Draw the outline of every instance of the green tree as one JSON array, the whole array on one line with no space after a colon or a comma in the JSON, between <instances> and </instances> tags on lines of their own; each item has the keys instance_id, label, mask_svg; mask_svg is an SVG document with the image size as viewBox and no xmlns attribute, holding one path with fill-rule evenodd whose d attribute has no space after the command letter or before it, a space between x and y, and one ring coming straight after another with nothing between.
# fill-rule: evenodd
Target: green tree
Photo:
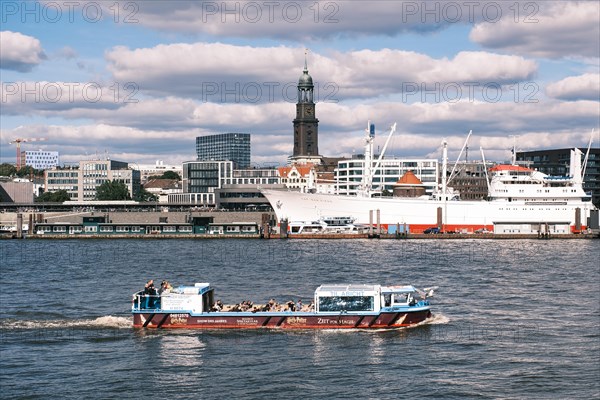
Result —
<instances>
[{"instance_id":1,"label":"green tree","mask_svg":"<svg viewBox=\"0 0 600 400\"><path fill-rule=\"evenodd\" d=\"M65 201L69 201L70 197L67 191L65 190L59 190L55 192L45 192L35 199L36 202L50 202L61 203Z\"/></svg>"},{"instance_id":2,"label":"green tree","mask_svg":"<svg viewBox=\"0 0 600 400\"><path fill-rule=\"evenodd\" d=\"M127 187L123 182L113 181L109 180L100 185L97 189L96 194L96 200L108 201L113 200L132 200Z\"/></svg>"},{"instance_id":3,"label":"green tree","mask_svg":"<svg viewBox=\"0 0 600 400\"><path fill-rule=\"evenodd\" d=\"M7 163L4 163L0 164L0 176L12 176L16 174L16 168L14 165Z\"/></svg>"},{"instance_id":4,"label":"green tree","mask_svg":"<svg viewBox=\"0 0 600 400\"><path fill-rule=\"evenodd\" d=\"M168 179L181 180L181 178L179 174L173 171L166 171L161 175L154 175L150 176L147 178L148 180L157 179Z\"/></svg>"},{"instance_id":5,"label":"green tree","mask_svg":"<svg viewBox=\"0 0 600 400\"><path fill-rule=\"evenodd\" d=\"M149 192L144 188L142 187L137 195L136 195L134 200L141 202L153 202L158 200L157 196Z\"/></svg>"},{"instance_id":6,"label":"green tree","mask_svg":"<svg viewBox=\"0 0 600 400\"><path fill-rule=\"evenodd\" d=\"M173 171L165 171L161 177L163 179L172 179L181 180L181 178L179 174Z\"/></svg>"},{"instance_id":7,"label":"green tree","mask_svg":"<svg viewBox=\"0 0 600 400\"><path fill-rule=\"evenodd\" d=\"M42 171L37 170L30 166L23 166L22 168L15 172L18 177L24 177L26 178L32 175L34 176L38 176L43 175Z\"/></svg>"}]
</instances>

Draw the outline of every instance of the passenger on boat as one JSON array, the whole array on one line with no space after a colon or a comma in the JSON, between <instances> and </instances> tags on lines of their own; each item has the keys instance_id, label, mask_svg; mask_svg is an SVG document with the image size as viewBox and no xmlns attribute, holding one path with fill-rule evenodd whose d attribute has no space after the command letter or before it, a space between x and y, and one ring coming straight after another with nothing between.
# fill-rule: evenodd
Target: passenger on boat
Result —
<instances>
[{"instance_id":1,"label":"passenger on boat","mask_svg":"<svg viewBox=\"0 0 600 400\"><path fill-rule=\"evenodd\" d=\"M303 307L302 300L300 299L298 299L298 302L296 304L296 311L302 311Z\"/></svg>"},{"instance_id":2,"label":"passenger on boat","mask_svg":"<svg viewBox=\"0 0 600 400\"><path fill-rule=\"evenodd\" d=\"M165 280L164 279L161 283L161 286L159 290L158 289L158 294L161 295L164 293L170 293L173 288L169 282Z\"/></svg>"},{"instance_id":3,"label":"passenger on boat","mask_svg":"<svg viewBox=\"0 0 600 400\"><path fill-rule=\"evenodd\" d=\"M293 300L291 300L286 303L287 308L286 310L294 312L295 310L295 304Z\"/></svg>"},{"instance_id":4,"label":"passenger on boat","mask_svg":"<svg viewBox=\"0 0 600 400\"><path fill-rule=\"evenodd\" d=\"M214 304L213 305L210 311L217 312L221 311L223 308L223 302L222 304L221 300L216 300L218 301Z\"/></svg>"},{"instance_id":5,"label":"passenger on boat","mask_svg":"<svg viewBox=\"0 0 600 400\"><path fill-rule=\"evenodd\" d=\"M155 308L156 302L156 298L157 292L154 286L153 280L151 279L150 279L145 286L144 292L145 302L145 308Z\"/></svg>"}]
</instances>

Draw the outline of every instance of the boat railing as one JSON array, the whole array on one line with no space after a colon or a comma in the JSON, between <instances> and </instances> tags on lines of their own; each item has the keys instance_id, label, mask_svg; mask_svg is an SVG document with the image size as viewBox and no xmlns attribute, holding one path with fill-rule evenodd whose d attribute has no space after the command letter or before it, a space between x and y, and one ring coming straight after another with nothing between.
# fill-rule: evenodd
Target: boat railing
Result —
<instances>
[{"instance_id":1,"label":"boat railing","mask_svg":"<svg viewBox=\"0 0 600 400\"><path fill-rule=\"evenodd\" d=\"M160 295L154 295L144 294L143 291L135 294L134 295L132 308L134 311L145 310L156 310L160 309Z\"/></svg>"}]
</instances>

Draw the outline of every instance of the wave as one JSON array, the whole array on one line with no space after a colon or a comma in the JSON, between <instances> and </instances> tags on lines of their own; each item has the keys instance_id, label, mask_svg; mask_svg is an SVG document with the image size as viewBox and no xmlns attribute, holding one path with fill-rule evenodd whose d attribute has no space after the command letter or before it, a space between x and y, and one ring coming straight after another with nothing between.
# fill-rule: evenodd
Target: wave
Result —
<instances>
[{"instance_id":1,"label":"wave","mask_svg":"<svg viewBox=\"0 0 600 400\"><path fill-rule=\"evenodd\" d=\"M434 313L432 317L423 322L430 325L447 324L450 322L450 318L440 313Z\"/></svg>"},{"instance_id":2,"label":"wave","mask_svg":"<svg viewBox=\"0 0 600 400\"><path fill-rule=\"evenodd\" d=\"M13 330L46 329L67 329L71 328L92 329L126 329L131 328L132 324L131 318L121 317L108 315L91 319L58 319L36 320L28 320L4 319L0 320L0 330Z\"/></svg>"}]
</instances>

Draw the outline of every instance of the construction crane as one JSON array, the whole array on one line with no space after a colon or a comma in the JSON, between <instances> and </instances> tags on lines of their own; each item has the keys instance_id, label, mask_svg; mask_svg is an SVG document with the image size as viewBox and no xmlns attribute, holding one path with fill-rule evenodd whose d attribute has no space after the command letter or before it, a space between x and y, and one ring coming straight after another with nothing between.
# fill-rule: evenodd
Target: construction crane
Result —
<instances>
[{"instance_id":1,"label":"construction crane","mask_svg":"<svg viewBox=\"0 0 600 400\"><path fill-rule=\"evenodd\" d=\"M46 138L17 138L8 143L10 144L16 144L16 166L17 170L20 170L22 166L21 145L21 143L29 142L44 141L48 139Z\"/></svg>"}]
</instances>

